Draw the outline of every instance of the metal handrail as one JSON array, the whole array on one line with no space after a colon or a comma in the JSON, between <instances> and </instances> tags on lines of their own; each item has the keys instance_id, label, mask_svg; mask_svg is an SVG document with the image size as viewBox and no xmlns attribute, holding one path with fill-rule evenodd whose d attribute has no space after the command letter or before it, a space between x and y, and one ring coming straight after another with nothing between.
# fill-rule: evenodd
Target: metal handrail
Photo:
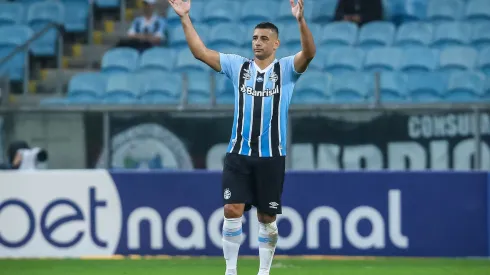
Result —
<instances>
[{"instance_id":1,"label":"metal handrail","mask_svg":"<svg viewBox=\"0 0 490 275\"><path fill-rule=\"evenodd\" d=\"M64 25L52 22L48 22L47 25L37 32L29 39L21 45L17 46L11 53L0 59L0 66L7 62L11 59L17 54L23 51L27 51L32 43L38 39L43 35L53 28L57 30L59 36L58 43L58 55L57 59L58 70L60 70L62 66L61 61L62 54L63 50L62 35L63 37L63 26ZM29 78L28 70L28 66L23 66L25 67L24 76L24 80L23 93L26 94L28 87L28 76ZM58 84L58 90L61 88ZM59 93L62 91L57 91Z\"/></svg>"}]
</instances>

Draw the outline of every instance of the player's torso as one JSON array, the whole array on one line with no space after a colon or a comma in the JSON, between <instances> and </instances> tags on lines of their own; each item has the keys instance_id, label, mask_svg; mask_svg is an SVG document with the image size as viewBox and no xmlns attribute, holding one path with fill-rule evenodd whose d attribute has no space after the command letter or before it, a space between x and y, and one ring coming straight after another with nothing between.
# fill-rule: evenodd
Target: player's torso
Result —
<instances>
[{"instance_id":1,"label":"player's torso","mask_svg":"<svg viewBox=\"0 0 490 275\"><path fill-rule=\"evenodd\" d=\"M229 152L233 152L245 155L267 157L285 155L286 132L287 126L286 124L289 99L283 85L281 65L278 60L263 70L262 70L252 62L245 62L240 69L238 76L235 94L235 119L232 140L230 141Z\"/></svg>"}]
</instances>

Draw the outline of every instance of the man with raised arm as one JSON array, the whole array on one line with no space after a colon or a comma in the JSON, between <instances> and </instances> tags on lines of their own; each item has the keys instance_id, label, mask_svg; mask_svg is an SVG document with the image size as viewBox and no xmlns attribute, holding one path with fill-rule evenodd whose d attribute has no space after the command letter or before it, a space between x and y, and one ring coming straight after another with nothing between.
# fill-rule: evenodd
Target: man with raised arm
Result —
<instances>
[{"instance_id":1,"label":"man with raised arm","mask_svg":"<svg viewBox=\"0 0 490 275\"><path fill-rule=\"evenodd\" d=\"M226 275L236 275L238 254L242 236L242 217L244 212L250 210L252 205L256 207L259 224L259 250L260 262L259 275L269 274L272 261L278 239L278 229L276 223L276 215L282 213L281 199L285 172L286 140L288 110L295 84L315 56L316 50L313 38L304 18L304 0L290 0L292 14L297 20L301 36L302 50L293 55L276 60L275 54L280 44L278 27L269 22L262 22L255 27L252 39L253 59L249 59L233 54L225 54L207 48L193 26L189 14L191 7L191 0L169 0L170 5L180 17L184 32L190 49L195 58L205 63L217 72L224 74L233 82L235 97L234 119L230 141L224 161L222 184L224 211L224 219L222 233L223 251L226 262Z\"/></svg>"}]
</instances>

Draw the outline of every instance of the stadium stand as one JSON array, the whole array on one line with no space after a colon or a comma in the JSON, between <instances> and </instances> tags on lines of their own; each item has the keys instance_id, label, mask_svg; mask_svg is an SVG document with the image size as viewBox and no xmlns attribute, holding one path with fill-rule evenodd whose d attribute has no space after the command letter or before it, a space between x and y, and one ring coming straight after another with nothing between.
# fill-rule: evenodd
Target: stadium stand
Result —
<instances>
[{"instance_id":1,"label":"stadium stand","mask_svg":"<svg viewBox=\"0 0 490 275\"><path fill-rule=\"evenodd\" d=\"M372 22L361 27L349 22L333 22L336 0L317 0L305 11L317 44L317 56L299 83L293 99L293 104L312 103L366 102L372 99L376 80L375 72L379 72L381 101L393 102L478 101L487 100L490 69L490 0L384 0L385 21ZM184 102L191 104L229 104L234 102L230 82L193 57L188 49L179 18L172 9L168 9L167 17L169 40L167 45L139 53L131 49L114 49L116 36L126 33L128 25L121 22L121 18L108 16L108 11L118 11L120 0L96 0L91 4L84 0L39 0L0 2L0 32L6 32L5 26L15 26L15 35L0 35L0 56L4 56L49 22L55 22L63 26L66 34L85 34L90 32L90 20L94 20L95 29L90 35L94 43L69 38L63 47L69 49L63 57L63 80L67 86L64 99L46 99L42 104L105 103L130 103L147 104L154 103L177 104ZM255 23L268 20L276 23L280 27L281 46L277 53L278 58L295 53L300 48L299 31L291 14L288 1L271 1L245 0L241 1L223 0L193 0L191 16L199 34L209 47L227 53L235 53L251 58L250 35ZM23 61L41 56L54 57L60 54L57 44L57 31L51 30L30 47L30 55L18 55L0 67L15 82L29 81L31 92L53 89L53 68L42 67L28 79L24 79L24 67L33 63ZM129 21L139 13L140 1L127 1L124 21ZM163 87L145 84L150 79ZM81 85L82 81L95 82L94 85ZM101 11L102 17L93 16L94 11ZM252 9L260 3L265 9ZM101 90L93 91L97 87L105 87ZM144 77L148 73L153 77Z\"/></svg>"}]
</instances>

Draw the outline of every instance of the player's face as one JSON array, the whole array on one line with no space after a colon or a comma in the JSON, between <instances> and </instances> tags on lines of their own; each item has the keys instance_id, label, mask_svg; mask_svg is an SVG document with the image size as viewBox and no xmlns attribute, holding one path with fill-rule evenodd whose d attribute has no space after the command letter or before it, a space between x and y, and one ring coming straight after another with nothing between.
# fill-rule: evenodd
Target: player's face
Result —
<instances>
[{"instance_id":1,"label":"player's face","mask_svg":"<svg viewBox=\"0 0 490 275\"><path fill-rule=\"evenodd\" d=\"M269 29L255 29L253 35L252 46L254 53L255 57L259 59L265 59L269 57L275 53L275 51L279 46L279 42L277 33Z\"/></svg>"}]
</instances>

